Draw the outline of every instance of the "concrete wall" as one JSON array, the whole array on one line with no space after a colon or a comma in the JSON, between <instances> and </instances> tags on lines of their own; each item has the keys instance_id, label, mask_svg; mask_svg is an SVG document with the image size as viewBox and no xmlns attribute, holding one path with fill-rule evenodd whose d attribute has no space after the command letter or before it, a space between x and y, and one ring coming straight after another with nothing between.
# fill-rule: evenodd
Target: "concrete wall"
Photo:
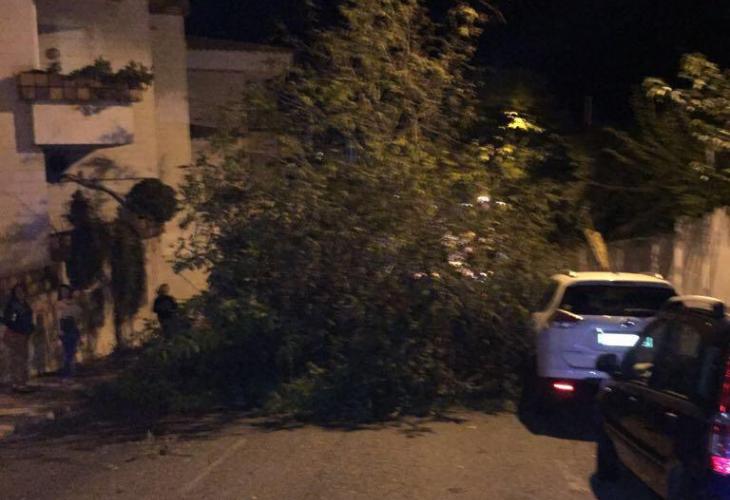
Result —
<instances>
[{"instance_id":1,"label":"concrete wall","mask_svg":"<svg viewBox=\"0 0 730 500\"><path fill-rule=\"evenodd\" d=\"M730 236L730 214L727 208L717 210L712 214L700 220L686 220L679 224L676 231L676 239L674 250L672 278L678 287L685 293L715 296L730 304Z\"/></svg>"},{"instance_id":2,"label":"concrete wall","mask_svg":"<svg viewBox=\"0 0 730 500\"><path fill-rule=\"evenodd\" d=\"M135 134L134 114L130 105L80 106L76 104L50 104L41 103L32 105L33 115L33 133L35 145L42 146L113 146L130 144L134 142Z\"/></svg>"},{"instance_id":3,"label":"concrete wall","mask_svg":"<svg viewBox=\"0 0 730 500\"><path fill-rule=\"evenodd\" d=\"M190 91L190 115L192 124L205 127L215 127L219 125L223 111L239 105L246 87L253 82L261 82L284 74L292 64L292 52L279 49L252 46L247 48L238 48L234 43L229 50L196 48L188 50L188 79ZM192 44L195 47L204 47L207 43L198 41ZM217 43L210 46L216 47Z\"/></svg>"},{"instance_id":4,"label":"concrete wall","mask_svg":"<svg viewBox=\"0 0 730 500\"><path fill-rule=\"evenodd\" d=\"M649 238L640 238L609 243L609 250L612 266L616 271L651 272L660 273L673 283L681 293L713 296L730 304L730 268L727 264L730 260L730 213L728 208L722 208L700 219L686 219L677 224L674 234L662 235ZM596 265L588 251L582 250L578 257L578 267L583 270L597 269Z\"/></svg>"},{"instance_id":5,"label":"concrete wall","mask_svg":"<svg viewBox=\"0 0 730 500\"><path fill-rule=\"evenodd\" d=\"M152 16L151 30L153 55L155 71L155 94L158 148L158 164L162 181L178 189L184 181L186 169L193 161L190 134L189 96L187 74L187 53L182 16L157 14ZM180 274L174 273L168 263L174 260L179 238L187 236L180 230L180 218L167 223L165 232L156 248L150 250L160 265L154 274L157 278L154 288L160 283L168 283L179 298L187 298L197 294L206 287L206 277L203 273L187 272ZM155 291L150 286L150 293Z\"/></svg>"},{"instance_id":6,"label":"concrete wall","mask_svg":"<svg viewBox=\"0 0 730 500\"><path fill-rule=\"evenodd\" d=\"M38 46L36 9L33 0L3 0L0 18L0 177L2 181L0 188L0 252L0 275L43 267L49 262L46 240L50 231L48 212L48 192L45 181L45 170L42 152L33 144L31 106L19 99L15 77L18 72L38 68Z\"/></svg>"}]
</instances>

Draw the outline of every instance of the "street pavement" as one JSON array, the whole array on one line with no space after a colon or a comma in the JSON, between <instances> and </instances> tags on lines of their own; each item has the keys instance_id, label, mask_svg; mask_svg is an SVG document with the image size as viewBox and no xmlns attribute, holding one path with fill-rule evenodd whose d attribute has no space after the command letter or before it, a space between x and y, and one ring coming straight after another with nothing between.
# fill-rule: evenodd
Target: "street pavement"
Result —
<instances>
[{"instance_id":1,"label":"street pavement","mask_svg":"<svg viewBox=\"0 0 730 500\"><path fill-rule=\"evenodd\" d=\"M649 500L655 498L641 483L626 474L618 484L603 484L592 479L595 460L595 445L592 441L590 419L579 411L568 410L548 418L503 413L453 412L441 417L403 419L398 422L355 429L323 427L247 418L229 413L170 421L149 429L143 426L134 429L96 422L70 422L65 429L51 428L36 436L18 436L0 443L0 498L5 500L126 499L251 499L455 499L556 499Z\"/></svg>"},{"instance_id":2,"label":"street pavement","mask_svg":"<svg viewBox=\"0 0 730 500\"><path fill-rule=\"evenodd\" d=\"M15 393L6 386L0 386L0 448L2 440L16 432L22 432L28 429L81 411L85 397L95 387L101 383L111 380L123 369L128 358L117 356L96 360L81 367L73 380L66 380L57 374L50 374L33 378L30 382L31 391L24 393ZM0 499L4 498L0 490Z\"/></svg>"}]
</instances>

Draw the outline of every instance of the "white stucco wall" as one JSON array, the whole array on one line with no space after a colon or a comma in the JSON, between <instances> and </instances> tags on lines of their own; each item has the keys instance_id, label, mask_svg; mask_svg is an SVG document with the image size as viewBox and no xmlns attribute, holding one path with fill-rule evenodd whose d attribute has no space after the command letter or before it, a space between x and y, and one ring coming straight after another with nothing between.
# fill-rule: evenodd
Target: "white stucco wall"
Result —
<instances>
[{"instance_id":1,"label":"white stucco wall","mask_svg":"<svg viewBox=\"0 0 730 500\"><path fill-rule=\"evenodd\" d=\"M189 95L187 77L187 58L183 19L181 16L157 14L152 16L151 23L152 44L155 74L155 91L159 173L161 180L178 190L184 180L185 168L191 164L192 158L190 135ZM204 289L206 285L206 276L201 273L187 272L180 275L173 272L170 262L174 260L178 239L185 236L180 227L180 218L166 224L166 230L156 248L150 248L150 255L154 255L159 264L153 273L155 281L149 292L153 293L158 284L165 283L170 285L176 296L183 298L191 297Z\"/></svg>"},{"instance_id":2,"label":"white stucco wall","mask_svg":"<svg viewBox=\"0 0 730 500\"><path fill-rule=\"evenodd\" d=\"M38 43L36 27L36 10L33 0L3 0L0 18L0 180L0 214L0 274L6 275L44 266L48 263L47 237L50 230L47 212L48 196L42 152L33 144L32 135L31 106L19 99L15 77L18 72L38 67Z\"/></svg>"},{"instance_id":3,"label":"white stucco wall","mask_svg":"<svg viewBox=\"0 0 730 500\"><path fill-rule=\"evenodd\" d=\"M134 116L131 105L102 105L104 106L69 104L54 104L38 103L32 105L33 117L33 132L35 144L45 146L115 146L133 143L135 138L135 129Z\"/></svg>"}]
</instances>

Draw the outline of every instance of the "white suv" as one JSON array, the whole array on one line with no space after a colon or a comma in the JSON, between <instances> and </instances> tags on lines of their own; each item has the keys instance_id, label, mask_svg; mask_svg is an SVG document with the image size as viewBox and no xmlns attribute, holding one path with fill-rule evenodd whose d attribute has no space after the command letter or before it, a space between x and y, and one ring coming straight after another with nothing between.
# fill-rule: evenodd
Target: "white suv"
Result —
<instances>
[{"instance_id":1,"label":"white suv","mask_svg":"<svg viewBox=\"0 0 730 500\"><path fill-rule=\"evenodd\" d=\"M532 314L537 336L537 373L540 389L566 395L576 392L581 381L596 381L608 377L605 373L595 370L596 360L601 354L614 353L620 357L639 339L638 334L668 299L677 294L671 284L658 276L629 273L597 272L568 272L551 277L550 285L543 298L540 311Z\"/></svg>"}]
</instances>

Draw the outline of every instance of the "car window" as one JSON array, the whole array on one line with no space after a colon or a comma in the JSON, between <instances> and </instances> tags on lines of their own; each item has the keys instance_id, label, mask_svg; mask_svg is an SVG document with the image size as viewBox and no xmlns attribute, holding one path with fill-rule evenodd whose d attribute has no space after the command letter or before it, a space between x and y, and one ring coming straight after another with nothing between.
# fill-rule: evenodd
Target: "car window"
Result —
<instances>
[{"instance_id":1,"label":"car window","mask_svg":"<svg viewBox=\"0 0 730 500\"><path fill-rule=\"evenodd\" d=\"M661 287L638 284L593 284L587 285L575 284L568 287L561 302L561 308L580 315L603 315L645 317L654 316L664 303L675 294L674 290L668 287Z\"/></svg>"},{"instance_id":2,"label":"car window","mask_svg":"<svg viewBox=\"0 0 730 500\"><path fill-rule=\"evenodd\" d=\"M560 283L553 280L551 280L544 292L537 306L537 311L545 311L551 303Z\"/></svg>"},{"instance_id":3,"label":"car window","mask_svg":"<svg viewBox=\"0 0 730 500\"><path fill-rule=\"evenodd\" d=\"M646 328L633 348L627 352L623 359L621 371L627 379L633 380L648 381L651 377L653 370L655 359L658 352L665 348L665 343L668 337L669 323L663 320L657 320L652 323Z\"/></svg>"},{"instance_id":4,"label":"car window","mask_svg":"<svg viewBox=\"0 0 730 500\"><path fill-rule=\"evenodd\" d=\"M663 347L656 352L653 369L649 384L655 390L670 391L694 399L706 399L711 396L715 383L714 370L720 351L717 347L703 344L703 332L701 328L692 322L679 320L670 330Z\"/></svg>"}]
</instances>

